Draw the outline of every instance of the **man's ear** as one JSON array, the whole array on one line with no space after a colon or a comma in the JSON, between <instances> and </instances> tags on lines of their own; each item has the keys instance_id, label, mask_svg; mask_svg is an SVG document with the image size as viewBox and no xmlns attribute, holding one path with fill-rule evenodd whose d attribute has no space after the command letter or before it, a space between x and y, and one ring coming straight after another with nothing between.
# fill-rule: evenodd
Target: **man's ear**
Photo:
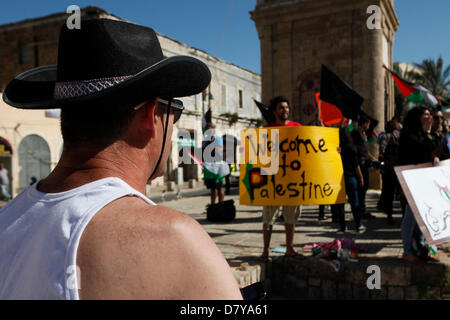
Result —
<instances>
[{"instance_id":1,"label":"man's ear","mask_svg":"<svg viewBox=\"0 0 450 320\"><path fill-rule=\"evenodd\" d=\"M150 137L153 138L156 136L156 116L155 116L157 101L157 97L146 102L146 104L142 107L143 125L144 128L150 131Z\"/></svg>"}]
</instances>

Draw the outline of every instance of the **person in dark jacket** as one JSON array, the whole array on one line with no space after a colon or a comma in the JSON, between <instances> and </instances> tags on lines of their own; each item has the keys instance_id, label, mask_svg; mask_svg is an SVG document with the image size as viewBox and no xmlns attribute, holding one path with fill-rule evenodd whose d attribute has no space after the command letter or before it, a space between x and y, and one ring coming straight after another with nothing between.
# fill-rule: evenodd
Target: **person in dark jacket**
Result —
<instances>
[{"instance_id":1,"label":"person in dark jacket","mask_svg":"<svg viewBox=\"0 0 450 320\"><path fill-rule=\"evenodd\" d=\"M399 145L399 165L406 165L426 163L432 162L434 166L440 161L436 154L436 137L431 133L432 119L431 114L429 109L423 106L418 106L410 110L406 115L402 132L400 136ZM428 260L434 260L435 258L430 257L424 242L424 237L418 226L410 207L409 204L406 204L403 218L401 228L403 247L403 259L418 265L424 264ZM417 247L417 251L412 247L413 240L415 240Z\"/></svg>"},{"instance_id":2,"label":"person in dark jacket","mask_svg":"<svg viewBox=\"0 0 450 320\"><path fill-rule=\"evenodd\" d=\"M356 147L358 152L358 161L364 180L364 184L359 186L358 187L358 207L360 215L363 219L374 219L375 217L370 213L366 211L366 207L365 200L368 189L369 175L369 170L370 158L368 153L366 132L370 126L370 119L365 116L360 116L357 129L356 129L351 132L351 136Z\"/></svg>"},{"instance_id":3,"label":"person in dark jacket","mask_svg":"<svg viewBox=\"0 0 450 320\"><path fill-rule=\"evenodd\" d=\"M356 146L353 144L353 140L346 126L341 121L341 126L339 131L341 154L342 159L346 192L349 204L350 204L355 224L355 229L357 233L363 233L366 231L366 227L362 223L362 219L359 208L359 198L358 196L359 188L365 184L358 160L358 154ZM340 227L339 232L345 232L346 228L344 204L335 204L331 206L331 210L334 217L337 217Z\"/></svg>"},{"instance_id":4,"label":"person in dark jacket","mask_svg":"<svg viewBox=\"0 0 450 320\"><path fill-rule=\"evenodd\" d=\"M399 184L393 167L398 164L399 150L399 141L402 125L394 119L386 123L386 133L379 139L379 161L383 162L382 179L382 192L380 198L380 204L383 210L387 215L387 223L391 225L395 223L392 216L393 214L393 201L397 190L399 190Z\"/></svg>"}]
</instances>

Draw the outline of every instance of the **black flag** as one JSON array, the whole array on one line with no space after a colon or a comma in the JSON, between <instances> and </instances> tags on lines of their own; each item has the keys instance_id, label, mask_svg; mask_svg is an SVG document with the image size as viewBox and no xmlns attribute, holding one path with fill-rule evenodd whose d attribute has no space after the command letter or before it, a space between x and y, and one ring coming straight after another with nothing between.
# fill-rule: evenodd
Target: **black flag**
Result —
<instances>
[{"instance_id":1,"label":"black flag","mask_svg":"<svg viewBox=\"0 0 450 320\"><path fill-rule=\"evenodd\" d=\"M275 122L276 120L275 116L270 108L271 107L266 106L260 102L259 102L254 99L253 99L257 106L261 112L263 116L263 117L268 124L271 124Z\"/></svg>"},{"instance_id":2,"label":"black flag","mask_svg":"<svg viewBox=\"0 0 450 320\"><path fill-rule=\"evenodd\" d=\"M321 78L320 99L336 106L341 110L344 117L356 120L358 116L361 105L364 100L358 93L332 71L324 65L322 65Z\"/></svg>"}]
</instances>

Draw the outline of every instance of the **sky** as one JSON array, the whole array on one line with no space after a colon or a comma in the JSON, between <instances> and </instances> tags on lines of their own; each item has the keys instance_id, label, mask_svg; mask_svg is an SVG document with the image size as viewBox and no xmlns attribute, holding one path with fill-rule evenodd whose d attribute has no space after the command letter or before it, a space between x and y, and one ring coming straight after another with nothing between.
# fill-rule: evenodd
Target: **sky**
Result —
<instances>
[{"instance_id":1,"label":"sky","mask_svg":"<svg viewBox=\"0 0 450 320\"><path fill-rule=\"evenodd\" d=\"M142 25L152 27L155 31L251 71L260 73L260 45L254 21L250 17L250 12L256 7L256 0L115 0L93 0L89 1L61 0L0 0L0 25L65 11L68 6L74 4L82 8L91 5L95 5L115 15ZM441 55L446 66L450 64L450 0L395 0L394 5L400 24L395 39L393 51L394 55L394 62L419 63L424 59L429 58L437 59Z\"/></svg>"}]
</instances>

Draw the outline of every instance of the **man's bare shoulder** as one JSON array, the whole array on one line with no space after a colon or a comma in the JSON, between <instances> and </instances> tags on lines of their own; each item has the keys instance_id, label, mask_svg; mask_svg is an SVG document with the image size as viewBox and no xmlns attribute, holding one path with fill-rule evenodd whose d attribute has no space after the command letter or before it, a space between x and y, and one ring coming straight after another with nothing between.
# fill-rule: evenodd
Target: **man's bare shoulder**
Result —
<instances>
[{"instance_id":1,"label":"man's bare shoulder","mask_svg":"<svg viewBox=\"0 0 450 320\"><path fill-rule=\"evenodd\" d=\"M206 281L210 281L214 273L209 266L205 266L208 258L211 265L223 270L229 268L217 247L199 223L187 215L166 207L150 205L137 197L125 197L115 201L100 211L88 225L81 239L77 257L81 272L82 286L80 293L81 298L144 299L173 299L196 298L201 299L206 297L192 297L205 289ZM212 286L205 291L215 295L215 286L224 281L220 279L216 285L213 278ZM231 283L228 288L235 292L235 287ZM230 279L225 270L225 279ZM221 299L220 295L212 299Z\"/></svg>"}]
</instances>

